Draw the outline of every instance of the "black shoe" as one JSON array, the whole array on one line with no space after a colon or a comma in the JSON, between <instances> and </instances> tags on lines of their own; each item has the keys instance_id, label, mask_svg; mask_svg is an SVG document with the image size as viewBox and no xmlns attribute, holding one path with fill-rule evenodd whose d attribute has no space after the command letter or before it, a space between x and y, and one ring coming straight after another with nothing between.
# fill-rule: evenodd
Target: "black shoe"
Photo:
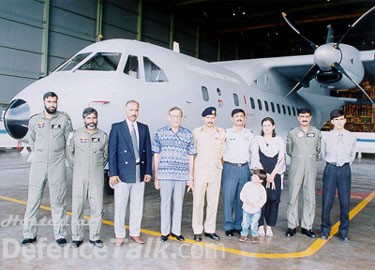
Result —
<instances>
[{"instance_id":1,"label":"black shoe","mask_svg":"<svg viewBox=\"0 0 375 270\"><path fill-rule=\"evenodd\" d=\"M194 241L200 242L201 240L202 242L202 234L194 234Z\"/></svg>"},{"instance_id":2,"label":"black shoe","mask_svg":"<svg viewBox=\"0 0 375 270\"><path fill-rule=\"evenodd\" d=\"M83 241L82 240L78 241L73 240L70 245L70 248L74 249L79 247L82 243Z\"/></svg>"},{"instance_id":3,"label":"black shoe","mask_svg":"<svg viewBox=\"0 0 375 270\"><path fill-rule=\"evenodd\" d=\"M239 229L235 229L231 231L234 233L236 233L240 235L240 234L242 230L243 229L237 230Z\"/></svg>"},{"instance_id":4,"label":"black shoe","mask_svg":"<svg viewBox=\"0 0 375 270\"><path fill-rule=\"evenodd\" d=\"M288 230L287 230L285 235L288 237L291 237L295 235L296 233L296 228L290 229L292 228L288 228Z\"/></svg>"},{"instance_id":5,"label":"black shoe","mask_svg":"<svg viewBox=\"0 0 375 270\"><path fill-rule=\"evenodd\" d=\"M169 234L167 235L161 235L161 241L166 242L168 240Z\"/></svg>"},{"instance_id":6,"label":"black shoe","mask_svg":"<svg viewBox=\"0 0 375 270\"><path fill-rule=\"evenodd\" d=\"M56 242L60 247L64 247L67 242L66 239L62 238L58 239L57 238Z\"/></svg>"},{"instance_id":7,"label":"black shoe","mask_svg":"<svg viewBox=\"0 0 375 270\"><path fill-rule=\"evenodd\" d=\"M104 243L100 240L90 240L90 243L96 247L101 248L105 247L104 246Z\"/></svg>"},{"instance_id":8,"label":"black shoe","mask_svg":"<svg viewBox=\"0 0 375 270\"><path fill-rule=\"evenodd\" d=\"M208 237L213 240L217 241L221 239L220 238L216 233L204 233L204 236Z\"/></svg>"},{"instance_id":9,"label":"black shoe","mask_svg":"<svg viewBox=\"0 0 375 270\"><path fill-rule=\"evenodd\" d=\"M171 233L171 236L174 237L179 241L185 241L185 238L181 235L177 235L173 233Z\"/></svg>"},{"instance_id":10,"label":"black shoe","mask_svg":"<svg viewBox=\"0 0 375 270\"><path fill-rule=\"evenodd\" d=\"M225 235L229 237L233 237L234 233L233 230L226 230L225 233Z\"/></svg>"},{"instance_id":11,"label":"black shoe","mask_svg":"<svg viewBox=\"0 0 375 270\"><path fill-rule=\"evenodd\" d=\"M310 230L303 228L301 229L301 233L311 238L316 238L316 234L310 229Z\"/></svg>"},{"instance_id":12,"label":"black shoe","mask_svg":"<svg viewBox=\"0 0 375 270\"><path fill-rule=\"evenodd\" d=\"M37 238L36 237L34 238L27 238L23 239L22 243L21 241L21 246L26 246L30 244L35 242Z\"/></svg>"},{"instance_id":13,"label":"black shoe","mask_svg":"<svg viewBox=\"0 0 375 270\"><path fill-rule=\"evenodd\" d=\"M329 236L330 235L326 232L321 232L320 237L322 240L327 240Z\"/></svg>"},{"instance_id":14,"label":"black shoe","mask_svg":"<svg viewBox=\"0 0 375 270\"><path fill-rule=\"evenodd\" d=\"M340 240L345 243L349 243L350 241L349 237L347 236L340 236Z\"/></svg>"}]
</instances>

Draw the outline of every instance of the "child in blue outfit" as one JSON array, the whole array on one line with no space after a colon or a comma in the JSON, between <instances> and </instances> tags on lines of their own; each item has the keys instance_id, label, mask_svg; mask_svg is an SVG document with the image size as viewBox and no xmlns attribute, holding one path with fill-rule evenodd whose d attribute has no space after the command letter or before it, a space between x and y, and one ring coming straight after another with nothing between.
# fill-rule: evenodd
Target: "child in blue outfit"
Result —
<instances>
[{"instance_id":1,"label":"child in blue outfit","mask_svg":"<svg viewBox=\"0 0 375 270\"><path fill-rule=\"evenodd\" d=\"M251 181L246 183L243 188L240 194L240 198L243 203L243 220L241 224L242 228L241 235L239 241L244 242L247 240L249 227L251 227L251 240L253 244L257 244L259 241L258 226L258 222L260 218L261 213L261 209L265 203L267 198L266 191L262 184L263 181L266 181L267 175L265 171L261 169L257 169L259 170L255 170L251 178Z\"/></svg>"}]
</instances>

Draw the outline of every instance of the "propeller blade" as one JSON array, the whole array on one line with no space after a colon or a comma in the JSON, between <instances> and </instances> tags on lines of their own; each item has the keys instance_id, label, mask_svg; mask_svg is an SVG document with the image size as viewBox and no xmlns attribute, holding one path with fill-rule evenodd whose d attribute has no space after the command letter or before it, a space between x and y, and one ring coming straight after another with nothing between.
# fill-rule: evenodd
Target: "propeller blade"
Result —
<instances>
[{"instance_id":1,"label":"propeller blade","mask_svg":"<svg viewBox=\"0 0 375 270\"><path fill-rule=\"evenodd\" d=\"M330 23L327 27L328 30L326 39L326 43L332 43L334 40L334 30L331 25Z\"/></svg>"},{"instance_id":2,"label":"propeller blade","mask_svg":"<svg viewBox=\"0 0 375 270\"><path fill-rule=\"evenodd\" d=\"M336 47L338 47L344 39L355 26L365 17L375 9L375 6L374 6L365 13L353 23L340 39L335 46Z\"/></svg>"},{"instance_id":3,"label":"propeller blade","mask_svg":"<svg viewBox=\"0 0 375 270\"><path fill-rule=\"evenodd\" d=\"M310 68L301 80L292 88L284 98L286 98L294 92L299 90L303 85L310 81L319 69L319 67L315 64L310 67Z\"/></svg>"},{"instance_id":4,"label":"propeller blade","mask_svg":"<svg viewBox=\"0 0 375 270\"><path fill-rule=\"evenodd\" d=\"M287 14L284 12L282 12L282 15L286 23L299 35L308 42L315 52L316 47L317 49L318 47L318 45L317 45L302 34L298 31L296 27L287 19Z\"/></svg>"},{"instance_id":5,"label":"propeller blade","mask_svg":"<svg viewBox=\"0 0 375 270\"><path fill-rule=\"evenodd\" d=\"M371 98L363 88L355 81L350 77L342 67L340 64L336 63L335 63L332 65L344 75L360 89L367 98L372 104L373 105L375 105L374 101Z\"/></svg>"}]
</instances>

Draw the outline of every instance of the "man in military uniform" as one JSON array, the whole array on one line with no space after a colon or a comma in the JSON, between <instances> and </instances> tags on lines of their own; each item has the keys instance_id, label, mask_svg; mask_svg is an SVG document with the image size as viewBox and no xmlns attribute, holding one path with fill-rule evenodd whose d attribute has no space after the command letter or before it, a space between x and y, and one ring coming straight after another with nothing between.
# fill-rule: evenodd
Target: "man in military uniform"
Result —
<instances>
[{"instance_id":1,"label":"man in military uniform","mask_svg":"<svg viewBox=\"0 0 375 270\"><path fill-rule=\"evenodd\" d=\"M71 133L67 142L67 157L69 165L73 168L72 210L72 222L71 226L72 234L72 239L71 248L76 248L80 246L83 240L83 222L84 224L83 213L84 204L87 198L90 206L90 213L89 228L90 234L89 238L92 245L102 248L104 243L100 240L100 233L102 221L101 212L102 214L103 200L104 176L104 168L108 159L108 135L101 130L97 128L98 120L98 112L93 108L85 108L82 114L85 127L80 128Z\"/></svg>"},{"instance_id":2,"label":"man in military uniform","mask_svg":"<svg viewBox=\"0 0 375 270\"><path fill-rule=\"evenodd\" d=\"M312 114L309 108L297 109L297 118L300 124L300 126L293 129L288 133L287 148L287 152L290 157L291 155L291 162L289 170L289 196L287 212L288 228L286 235L288 237L295 235L296 229L299 225L298 210L298 201L301 187L303 191L303 211L301 224L302 230L301 232L311 238L315 238L316 236L312 229L315 213L315 186L317 169L316 164L317 157L320 152L320 141L321 135L319 130L310 125Z\"/></svg>"},{"instance_id":3,"label":"man in military uniform","mask_svg":"<svg viewBox=\"0 0 375 270\"><path fill-rule=\"evenodd\" d=\"M33 115L29 121L28 139L33 155L29 179L28 198L24 221L23 238L22 245L26 245L36 241L38 226L38 222L37 218L45 185L48 179L50 194L51 211L54 229L54 237L58 245L62 247L66 244L66 232L64 216L65 216L66 196L65 146L67 138L72 129L71 121L68 115L62 112L57 111L57 106L58 96L53 92L46 92L43 97L45 110L41 113Z\"/></svg>"},{"instance_id":4,"label":"man in military uniform","mask_svg":"<svg viewBox=\"0 0 375 270\"><path fill-rule=\"evenodd\" d=\"M192 225L195 241L201 241L204 227L204 235L214 240L219 240L220 238L216 233L216 221L218 204L220 191L222 166L222 158L225 146L225 133L223 129L215 126L216 112L216 108L212 107L208 107L201 114L204 122L204 126L194 129L193 133L197 154L194 160L194 179L193 202L193 210ZM206 219L203 227L203 214L205 202L205 196L207 196Z\"/></svg>"}]
</instances>

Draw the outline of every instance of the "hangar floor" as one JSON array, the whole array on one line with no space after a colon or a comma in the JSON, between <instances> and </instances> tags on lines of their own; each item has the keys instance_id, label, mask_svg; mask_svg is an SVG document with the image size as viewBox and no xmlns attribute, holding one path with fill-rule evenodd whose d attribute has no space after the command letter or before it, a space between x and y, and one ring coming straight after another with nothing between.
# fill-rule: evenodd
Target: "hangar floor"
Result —
<instances>
[{"instance_id":1,"label":"hangar floor","mask_svg":"<svg viewBox=\"0 0 375 270\"><path fill-rule=\"evenodd\" d=\"M69 245L61 248L55 244L51 227L48 223L50 215L48 188L46 188L39 216L45 224L40 225L37 244L21 248L18 243L22 240L22 223L27 197L28 176L30 164L26 162L28 156L15 151L1 151L0 156L0 221L1 225L0 236L0 269L138 269L142 268L169 269L281 269L371 269L375 262L375 200L375 181L374 172L375 156L365 156L361 159L356 159L352 167L353 175L351 202L351 225L350 232L351 242L347 244L343 243L335 236L326 241L319 239L313 240L299 233L294 237L287 239L284 235L287 225L286 219L287 185L282 194L278 223L273 237L262 237L259 244L255 245L250 242L240 243L237 236L230 238L225 236L222 227L223 214L221 204L219 208L217 232L222 238L218 243L205 237L201 243L194 242L191 226L192 193L186 193L183 220L183 235L187 238L185 242L179 242L171 239L163 244L159 238L159 205L160 207L159 194L150 183L146 186L142 236L147 241L145 245L139 245L129 241L119 248L113 244L113 196L104 196L104 218L102 230L102 239L106 246L101 249L93 248L88 242L87 226L85 230L85 242L77 249L70 249ZM319 234L321 207L321 193L323 164L319 162L316 190L317 194L317 206L315 222L313 230ZM336 199L331 216L333 224L339 220L338 203ZM68 169L69 193L67 211L71 210L71 173ZM333 229L337 232L337 223Z\"/></svg>"}]
</instances>

